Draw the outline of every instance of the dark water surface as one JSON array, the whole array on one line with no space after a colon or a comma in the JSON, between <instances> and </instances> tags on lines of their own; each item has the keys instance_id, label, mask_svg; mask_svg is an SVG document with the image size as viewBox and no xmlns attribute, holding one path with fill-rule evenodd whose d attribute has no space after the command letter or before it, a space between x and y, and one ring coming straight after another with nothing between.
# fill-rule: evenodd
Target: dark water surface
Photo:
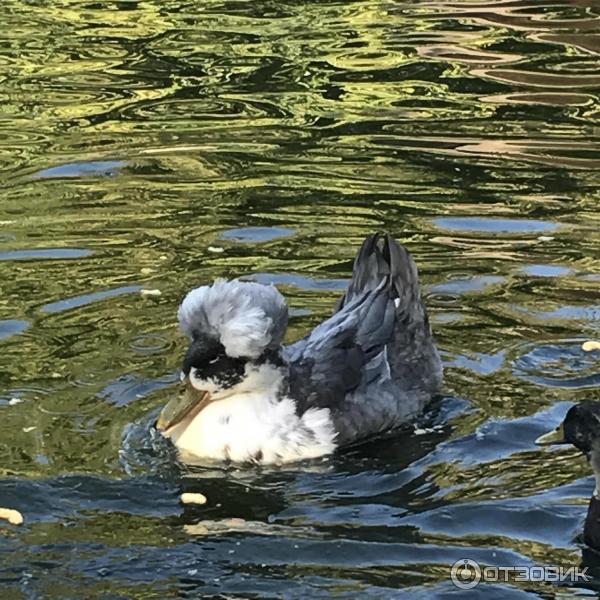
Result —
<instances>
[{"instance_id":1,"label":"dark water surface","mask_svg":"<svg viewBox=\"0 0 600 600\"><path fill-rule=\"evenodd\" d=\"M469 593L452 586L449 565L463 557L487 565L580 565L582 550L576 543L593 485L588 464L571 449L541 450L534 438L559 422L571 402L600 396L600 352L582 352L581 341L600 338L600 4L595 0L396 1L126 1L8 0L0 4L0 506L19 508L27 522L19 529L0 523L0 598L439 598L443 597L552 598L596 595L600 578L578 586L528 582L483 584ZM150 435L148 425L170 395L185 346L174 322L177 306L186 290L217 277L249 276L278 284L293 308L289 339L296 339L329 314L350 273L353 254L362 237L376 229L388 229L410 248L419 264L436 335L446 363L445 395L418 426L329 460L283 469L199 469L193 475L180 472L165 446ZM210 504L183 510L177 499L181 489L205 492ZM161 290L161 296L142 295L142 288Z\"/></svg>"}]
</instances>

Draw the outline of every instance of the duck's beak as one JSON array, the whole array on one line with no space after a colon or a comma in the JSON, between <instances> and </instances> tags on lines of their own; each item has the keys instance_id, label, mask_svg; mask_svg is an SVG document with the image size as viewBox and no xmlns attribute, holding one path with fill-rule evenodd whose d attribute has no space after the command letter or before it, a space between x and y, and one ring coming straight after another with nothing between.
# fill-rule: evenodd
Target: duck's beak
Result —
<instances>
[{"instance_id":1,"label":"duck's beak","mask_svg":"<svg viewBox=\"0 0 600 600\"><path fill-rule=\"evenodd\" d=\"M535 444L540 445L547 445L566 444L570 443L565 440L563 424L561 423L557 428L539 437L535 440Z\"/></svg>"},{"instance_id":2,"label":"duck's beak","mask_svg":"<svg viewBox=\"0 0 600 600\"><path fill-rule=\"evenodd\" d=\"M196 415L212 401L209 392L198 390L194 388L187 377L182 383L182 387L179 394L167 403L161 412L156 423L156 428L167 436L170 429L188 417L192 418Z\"/></svg>"}]
</instances>

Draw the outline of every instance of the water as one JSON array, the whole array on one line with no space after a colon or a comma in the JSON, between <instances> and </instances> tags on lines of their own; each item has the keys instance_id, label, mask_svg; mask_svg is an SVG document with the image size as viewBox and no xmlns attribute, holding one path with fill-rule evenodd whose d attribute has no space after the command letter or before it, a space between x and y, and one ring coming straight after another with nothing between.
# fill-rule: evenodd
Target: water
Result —
<instances>
[{"instance_id":1,"label":"water","mask_svg":"<svg viewBox=\"0 0 600 600\"><path fill-rule=\"evenodd\" d=\"M450 583L450 564L463 557L491 565L582 565L582 549L576 543L593 485L588 464L571 449L539 450L533 439L560 421L570 402L598 397L600 355L581 351L581 341L600 337L599 135L600 8L595 0L389 2L384 0L284 2L150 0L89 2L9 0L0 4L0 505L21 509L26 525L0 528L1 598L430 598L465 595ZM176 308L186 290L217 277L247 276L278 284L293 308L289 340L296 339L330 313L349 276L353 254L365 234L386 228L408 246L418 262L436 335L446 366L445 394L417 426L331 459L284 469L198 469L193 475L181 471L148 427L173 390L185 345L175 325ZM578 586L520 582L482 584L469 594L500 598L570 597L598 592L598 578ZM182 509L177 496L182 490L203 491L209 505ZM142 296L140 289L160 289L161 296Z\"/></svg>"}]
</instances>

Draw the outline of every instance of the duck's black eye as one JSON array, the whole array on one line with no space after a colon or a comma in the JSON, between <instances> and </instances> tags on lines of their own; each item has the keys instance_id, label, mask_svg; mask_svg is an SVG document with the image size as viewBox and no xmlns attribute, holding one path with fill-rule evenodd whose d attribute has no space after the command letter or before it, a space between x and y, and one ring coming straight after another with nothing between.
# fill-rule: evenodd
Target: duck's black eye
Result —
<instances>
[{"instance_id":1,"label":"duck's black eye","mask_svg":"<svg viewBox=\"0 0 600 600\"><path fill-rule=\"evenodd\" d=\"M196 380L210 380L223 386L230 387L240 382L243 378L246 363L245 359L229 357L220 343L210 339L196 339L192 343L185 357L182 370L185 376L190 376L191 369Z\"/></svg>"},{"instance_id":2,"label":"duck's black eye","mask_svg":"<svg viewBox=\"0 0 600 600\"><path fill-rule=\"evenodd\" d=\"M186 354L182 367L182 371L185 376L189 376L192 367L197 368L217 359L220 354L224 353L224 349L221 344L212 338L200 337L196 337L192 342Z\"/></svg>"},{"instance_id":3,"label":"duck's black eye","mask_svg":"<svg viewBox=\"0 0 600 600\"><path fill-rule=\"evenodd\" d=\"M223 354L216 357L201 365L195 366L194 375L196 379L204 379L212 381L224 387L230 387L242 381L245 369L245 360L237 358L232 358L223 353Z\"/></svg>"}]
</instances>

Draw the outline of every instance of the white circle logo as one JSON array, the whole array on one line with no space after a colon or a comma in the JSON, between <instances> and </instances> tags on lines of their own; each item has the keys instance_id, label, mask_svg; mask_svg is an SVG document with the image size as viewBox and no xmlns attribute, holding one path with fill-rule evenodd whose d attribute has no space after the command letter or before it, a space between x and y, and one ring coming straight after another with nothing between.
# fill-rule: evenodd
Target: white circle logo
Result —
<instances>
[{"instance_id":1,"label":"white circle logo","mask_svg":"<svg viewBox=\"0 0 600 600\"><path fill-rule=\"evenodd\" d=\"M460 559L453 564L451 570L451 578L454 585L461 589L471 589L478 585L481 579L481 569L478 563L471 559Z\"/></svg>"}]
</instances>

